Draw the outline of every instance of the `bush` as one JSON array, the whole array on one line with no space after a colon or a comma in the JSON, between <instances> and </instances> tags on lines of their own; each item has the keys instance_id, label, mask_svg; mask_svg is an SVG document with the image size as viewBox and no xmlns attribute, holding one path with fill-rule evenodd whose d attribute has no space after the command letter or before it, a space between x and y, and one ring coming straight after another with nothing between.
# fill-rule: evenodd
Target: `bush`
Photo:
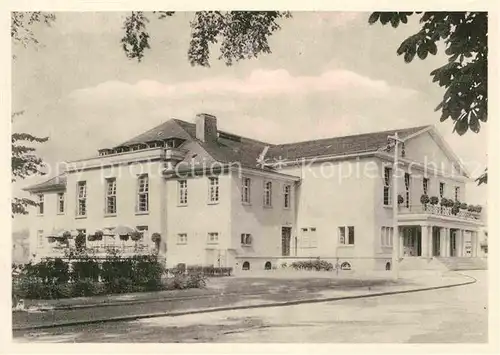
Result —
<instances>
[{"instance_id":1,"label":"bush","mask_svg":"<svg viewBox=\"0 0 500 355\"><path fill-rule=\"evenodd\" d=\"M90 279L94 281L99 281L100 269L99 263L94 259L88 258L84 258L72 263L72 269L71 278L73 282L84 279Z\"/></svg>"},{"instance_id":2,"label":"bush","mask_svg":"<svg viewBox=\"0 0 500 355\"><path fill-rule=\"evenodd\" d=\"M402 195L398 195L398 201L397 199L398 205L403 203L404 201L404 199Z\"/></svg>"},{"instance_id":3,"label":"bush","mask_svg":"<svg viewBox=\"0 0 500 355\"><path fill-rule=\"evenodd\" d=\"M465 203L461 203L460 206L460 208L466 210L468 207L469 206Z\"/></svg>"},{"instance_id":4,"label":"bush","mask_svg":"<svg viewBox=\"0 0 500 355\"><path fill-rule=\"evenodd\" d=\"M432 196L430 199L431 206L432 205L437 205L439 202L439 198L436 196Z\"/></svg>"},{"instance_id":5,"label":"bush","mask_svg":"<svg viewBox=\"0 0 500 355\"><path fill-rule=\"evenodd\" d=\"M423 194L420 199L420 201L423 205L427 205L425 204L429 203L430 199L428 195L427 194Z\"/></svg>"},{"instance_id":6,"label":"bush","mask_svg":"<svg viewBox=\"0 0 500 355\"><path fill-rule=\"evenodd\" d=\"M71 285L71 293L72 297L85 297L94 295L98 294L98 289L95 281L94 281L90 279L80 279L76 281Z\"/></svg>"},{"instance_id":7,"label":"bush","mask_svg":"<svg viewBox=\"0 0 500 355\"><path fill-rule=\"evenodd\" d=\"M296 270L307 270L311 271L312 270L319 271L323 270L326 271L330 271L334 268L333 264L323 260L317 259L316 260L298 261L293 262L290 266Z\"/></svg>"}]
</instances>

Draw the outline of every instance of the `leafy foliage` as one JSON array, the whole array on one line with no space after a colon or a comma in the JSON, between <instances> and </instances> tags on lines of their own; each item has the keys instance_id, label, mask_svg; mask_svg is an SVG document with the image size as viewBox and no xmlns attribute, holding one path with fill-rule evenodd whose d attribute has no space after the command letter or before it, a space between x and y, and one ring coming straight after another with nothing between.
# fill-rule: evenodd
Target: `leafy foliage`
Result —
<instances>
[{"instance_id":1,"label":"leafy foliage","mask_svg":"<svg viewBox=\"0 0 500 355\"><path fill-rule=\"evenodd\" d=\"M488 17L486 12L373 12L369 18L369 24L379 22L384 25L390 23L395 29L401 23L407 23L408 17L417 14L421 14L420 21L422 26L420 30L403 41L397 51L397 55L403 55L405 62L409 63L417 56L423 60L430 54L434 56L437 52L437 42L443 41L446 47L445 53L448 57L448 63L434 70L430 74L438 85L445 88L443 99L436 108L436 111L441 110L441 122L451 118L454 122L454 130L460 135L465 134L469 129L476 133L480 132L480 122L487 122L487 51Z\"/></svg>"},{"instance_id":2,"label":"leafy foliage","mask_svg":"<svg viewBox=\"0 0 500 355\"><path fill-rule=\"evenodd\" d=\"M280 29L279 19L292 17L289 12L269 11L262 12L256 11L203 11L195 13L191 25L192 32L188 52L188 59L192 65L209 66L210 52L210 45L220 44L220 55L218 59L224 61L229 66L238 61L245 59L254 58L262 54L272 53L267 39L276 31ZM147 30L147 24L149 20L145 13L138 11L127 16L123 26L125 33L121 41L124 51L128 58L142 60L145 50L150 48L150 36ZM175 12L154 12L160 20L172 16Z\"/></svg>"},{"instance_id":3,"label":"leafy foliage","mask_svg":"<svg viewBox=\"0 0 500 355\"><path fill-rule=\"evenodd\" d=\"M15 44L21 44L25 47L30 44L40 44L33 32L33 26L37 23L43 23L49 26L55 21L56 17L54 13L49 13L36 11L34 12L12 12L11 17L11 38Z\"/></svg>"},{"instance_id":4,"label":"leafy foliage","mask_svg":"<svg viewBox=\"0 0 500 355\"><path fill-rule=\"evenodd\" d=\"M23 179L29 176L38 174L43 175L42 169L44 165L42 160L35 154L35 148L29 145L31 143L43 143L47 141L49 137L39 137L26 133L12 133L12 151L11 160L12 172L11 181L14 182L18 179ZM31 43L35 45L39 43L34 35L32 27L35 23L42 22L49 26L55 19L54 13L32 12L12 12L11 17L11 38L14 44L21 44L25 46ZM29 206L36 206L39 204L28 198L13 197L11 203L12 217L16 214L28 214L27 210ZM14 112L11 117L12 120L23 112Z\"/></svg>"}]
</instances>

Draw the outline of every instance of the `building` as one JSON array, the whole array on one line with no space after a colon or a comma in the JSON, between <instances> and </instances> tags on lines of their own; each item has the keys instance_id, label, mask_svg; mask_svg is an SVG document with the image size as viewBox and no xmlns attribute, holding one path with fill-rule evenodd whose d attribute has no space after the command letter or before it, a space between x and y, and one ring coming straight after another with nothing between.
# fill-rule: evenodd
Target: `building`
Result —
<instances>
[{"instance_id":1,"label":"building","mask_svg":"<svg viewBox=\"0 0 500 355\"><path fill-rule=\"evenodd\" d=\"M390 269L393 236L392 187L394 177L399 181L398 236L401 240L399 253L403 260L423 260L427 263L437 257L476 257L480 249L478 232L482 224L478 207L464 208L448 206L449 202L464 201L466 183L470 178L457 158L433 126L412 127L397 131L403 142L400 152L400 176L392 176L393 148L388 147L388 137L396 131L387 131L286 144L272 144L231 134L218 129L216 116L199 113L195 124L175 119L170 120L113 148L101 149L95 157L69 163L65 174L26 189L38 197L40 205L30 227L30 247L38 257L57 255L66 245L59 245L54 237L64 231L77 230L90 236L104 230L105 238L100 241L88 241L87 245L103 251L110 244L134 253L133 244L111 237L116 226L128 226L142 231L144 251L153 248L150 235L155 232L161 236L160 251L165 254L168 267L176 264L230 266L236 269L263 269L306 258L318 257L355 269ZM425 193L430 201L421 198Z\"/></svg>"}]
</instances>

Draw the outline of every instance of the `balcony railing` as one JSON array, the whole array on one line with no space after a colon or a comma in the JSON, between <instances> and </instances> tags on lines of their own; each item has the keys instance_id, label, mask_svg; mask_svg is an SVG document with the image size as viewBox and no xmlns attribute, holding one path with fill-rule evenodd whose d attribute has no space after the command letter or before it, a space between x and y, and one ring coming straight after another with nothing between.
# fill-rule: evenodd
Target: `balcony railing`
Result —
<instances>
[{"instance_id":1,"label":"balcony railing","mask_svg":"<svg viewBox=\"0 0 500 355\"><path fill-rule=\"evenodd\" d=\"M86 249L89 253L94 254L105 254L109 252L115 251L120 254L131 255L140 255L152 253L154 251L154 247L149 245L140 244L136 245L109 245L105 244L93 245L88 245L87 243ZM58 243L49 244L50 246L46 251L46 255L52 257L59 256L63 256L68 249L69 251L69 245L62 245Z\"/></svg>"},{"instance_id":2,"label":"balcony railing","mask_svg":"<svg viewBox=\"0 0 500 355\"><path fill-rule=\"evenodd\" d=\"M428 205L411 205L408 207L405 206L399 207L399 214L427 214L457 218L467 220L481 220L481 212L472 212L464 209L460 209L456 214L452 212L452 207L443 207L445 206L426 204Z\"/></svg>"}]
</instances>

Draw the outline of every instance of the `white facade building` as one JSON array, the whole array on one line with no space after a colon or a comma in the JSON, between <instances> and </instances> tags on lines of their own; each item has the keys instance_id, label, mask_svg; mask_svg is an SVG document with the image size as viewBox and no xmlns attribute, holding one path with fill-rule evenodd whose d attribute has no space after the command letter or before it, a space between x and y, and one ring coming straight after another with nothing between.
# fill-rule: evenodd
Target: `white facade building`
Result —
<instances>
[{"instance_id":1,"label":"white facade building","mask_svg":"<svg viewBox=\"0 0 500 355\"><path fill-rule=\"evenodd\" d=\"M196 124L172 119L114 148L100 150L98 157L72 162L66 174L27 189L44 203L33 216L30 231L30 249L37 258L57 255L62 251L47 241L62 231L80 230L91 236L99 230L113 234L113 228L124 225L143 231L144 251L153 248L152 233L161 234L160 250L166 257L168 267L176 264L230 266L236 269L261 269L306 258L317 257L355 269L384 269L390 267L393 235L392 228L392 152L387 150L387 137L397 131L389 131L278 145L241 137L218 130L216 117L206 114L196 116ZM476 257L480 251L478 232L482 225L479 208L464 209L441 206L441 199L464 202L465 184L469 177L457 158L432 125L397 130L404 143L400 158L399 194L402 198L398 216L401 258L428 260L446 257ZM134 243L106 235L102 241L86 243L104 250L110 243L135 253ZM422 194L439 199L439 204L421 203Z\"/></svg>"}]
</instances>

